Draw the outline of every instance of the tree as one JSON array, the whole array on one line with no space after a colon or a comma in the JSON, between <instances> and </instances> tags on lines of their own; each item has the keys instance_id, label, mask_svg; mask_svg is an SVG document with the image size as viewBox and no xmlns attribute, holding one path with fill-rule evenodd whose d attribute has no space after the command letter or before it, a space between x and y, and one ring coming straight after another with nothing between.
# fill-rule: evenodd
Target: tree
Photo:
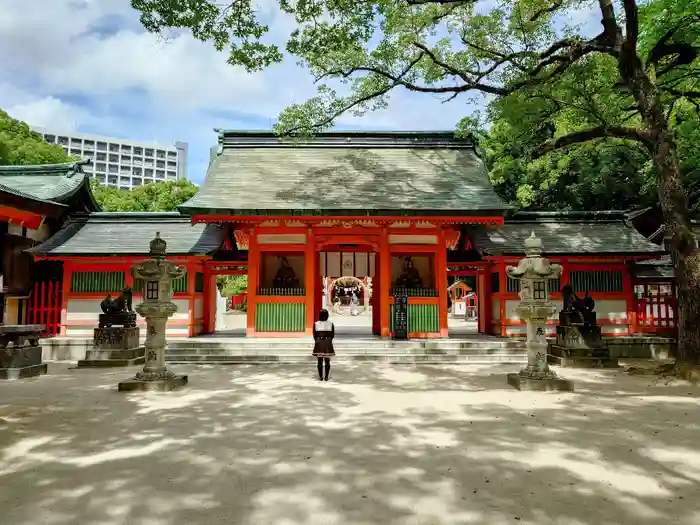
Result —
<instances>
[{"instance_id":1,"label":"tree","mask_svg":"<svg viewBox=\"0 0 700 525\"><path fill-rule=\"evenodd\" d=\"M91 181L93 193L97 201L105 211L118 212L154 212L177 211L177 207L193 197L197 191L197 186L186 180L163 181L138 187L132 190L128 190L100 184L93 178Z\"/></svg>"},{"instance_id":2,"label":"tree","mask_svg":"<svg viewBox=\"0 0 700 525\"><path fill-rule=\"evenodd\" d=\"M27 124L11 117L4 111L0 110L0 165L28 165L61 163L75 160L59 146L46 142L40 134L31 130Z\"/></svg>"},{"instance_id":3,"label":"tree","mask_svg":"<svg viewBox=\"0 0 700 525\"><path fill-rule=\"evenodd\" d=\"M676 105L696 104L700 99L697 45L700 26L698 0L652 0L641 5L635 0L597 0L595 10L601 21L600 31L591 38L572 27L557 28L555 18L586 4L576 0L522 0L515 2L488 2L477 0L379 0L369 1L319 0L279 0L281 10L293 13L300 27L292 33L285 49L299 58L320 83L317 95L284 111L276 128L280 133L307 133L330 127L344 113L362 114L385 106L393 89L445 96L447 102L470 92L495 97L496 103L531 108L530 115L541 115L548 107L555 112L572 111L566 125L542 130L542 141L535 157L587 141L603 139L634 141L644 147L658 178L658 196L664 216L670 251L676 268L679 318L678 363L700 363L700 250L690 227L688 205L671 120L676 116ZM143 25L152 32L187 26L199 40L212 40L218 49L230 48L229 62L257 70L279 59L277 48L257 47L249 57L241 58L241 51L260 41L267 28L257 22L250 0L236 0L225 6L208 1L186 2L179 0L133 0L132 5L141 11ZM612 103L598 115L599 104L580 106L602 94ZM459 128L461 132L471 131L476 120L467 117ZM597 91L578 90L582 81L590 80ZM610 75L597 76L600 71L611 71ZM338 93L338 86L345 87L347 93Z\"/></svg>"}]
</instances>

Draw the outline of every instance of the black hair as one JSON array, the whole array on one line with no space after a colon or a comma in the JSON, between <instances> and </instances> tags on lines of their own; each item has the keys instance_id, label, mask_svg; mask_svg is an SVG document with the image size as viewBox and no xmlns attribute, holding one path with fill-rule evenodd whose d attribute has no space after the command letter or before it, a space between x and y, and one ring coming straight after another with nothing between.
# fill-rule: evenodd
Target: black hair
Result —
<instances>
[{"instance_id":1,"label":"black hair","mask_svg":"<svg viewBox=\"0 0 700 525\"><path fill-rule=\"evenodd\" d=\"M325 309L321 309L319 313L319 320L322 321L327 321L329 318L329 312Z\"/></svg>"}]
</instances>

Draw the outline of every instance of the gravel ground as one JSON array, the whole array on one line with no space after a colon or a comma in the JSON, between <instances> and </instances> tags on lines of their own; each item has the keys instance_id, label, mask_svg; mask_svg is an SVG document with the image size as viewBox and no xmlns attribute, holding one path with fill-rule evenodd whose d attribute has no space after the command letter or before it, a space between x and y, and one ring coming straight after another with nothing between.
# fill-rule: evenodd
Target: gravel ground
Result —
<instances>
[{"instance_id":1,"label":"gravel ground","mask_svg":"<svg viewBox=\"0 0 700 525\"><path fill-rule=\"evenodd\" d=\"M575 381L575 394L517 392L505 384L505 373L519 370L519 365L424 366L339 365L333 368L330 383L315 381L315 371L297 366L207 367L174 367L190 376L190 386L171 393L127 394L116 392L116 382L133 374L134 370L75 370L64 364L50 364L49 376L0 384L0 524L15 525L317 525L438 525L475 524L590 525L700 524L700 389L682 381L665 382L615 371L565 371L561 374Z\"/></svg>"}]
</instances>

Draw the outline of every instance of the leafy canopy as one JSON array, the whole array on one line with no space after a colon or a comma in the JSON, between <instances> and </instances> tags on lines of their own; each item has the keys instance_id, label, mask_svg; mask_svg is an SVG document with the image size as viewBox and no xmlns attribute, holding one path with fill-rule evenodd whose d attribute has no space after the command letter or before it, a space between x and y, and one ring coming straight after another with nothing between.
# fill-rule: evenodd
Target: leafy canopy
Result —
<instances>
[{"instance_id":1,"label":"leafy canopy","mask_svg":"<svg viewBox=\"0 0 700 525\"><path fill-rule=\"evenodd\" d=\"M70 162L75 159L69 155L58 145L47 143L40 134L30 129L27 124L11 117L4 111L0 109L0 165L34 165Z\"/></svg>"},{"instance_id":2,"label":"leafy canopy","mask_svg":"<svg viewBox=\"0 0 700 525\"><path fill-rule=\"evenodd\" d=\"M154 212L177 211L177 207L194 196L198 188L192 182L185 180L166 181L145 185L132 190L128 190L99 184L96 179L91 179L93 195L104 211L115 212Z\"/></svg>"}]
</instances>

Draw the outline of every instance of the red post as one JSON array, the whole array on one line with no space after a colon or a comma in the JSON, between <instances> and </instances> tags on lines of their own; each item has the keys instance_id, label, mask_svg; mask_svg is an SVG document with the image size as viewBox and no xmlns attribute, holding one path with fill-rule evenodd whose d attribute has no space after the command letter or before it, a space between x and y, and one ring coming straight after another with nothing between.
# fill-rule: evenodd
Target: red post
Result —
<instances>
[{"instance_id":1,"label":"red post","mask_svg":"<svg viewBox=\"0 0 700 525\"><path fill-rule=\"evenodd\" d=\"M250 237L248 253L248 289L247 312L247 317L246 336L252 336L255 334L256 318L255 320L256 313L257 291L259 285L260 265L260 254L256 229L252 229L250 233Z\"/></svg>"}]
</instances>

